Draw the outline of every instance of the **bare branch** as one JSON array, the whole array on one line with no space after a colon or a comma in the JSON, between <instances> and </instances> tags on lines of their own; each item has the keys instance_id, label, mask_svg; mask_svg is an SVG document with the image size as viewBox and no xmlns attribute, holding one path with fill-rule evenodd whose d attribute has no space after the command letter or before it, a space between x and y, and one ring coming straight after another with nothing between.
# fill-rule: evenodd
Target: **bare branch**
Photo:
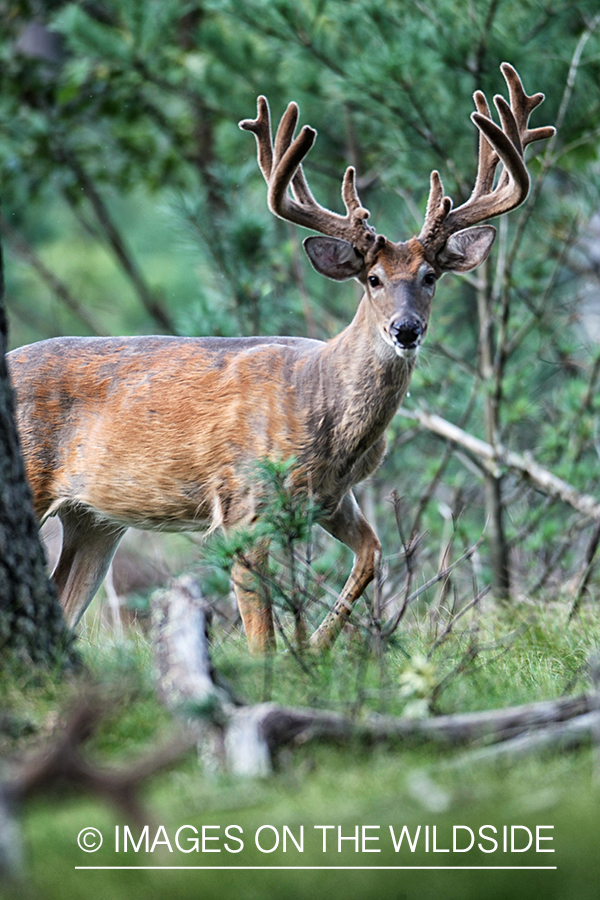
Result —
<instances>
[{"instance_id":1,"label":"bare branch","mask_svg":"<svg viewBox=\"0 0 600 900\"><path fill-rule=\"evenodd\" d=\"M595 709L585 714L579 715L565 722L549 722L547 726L531 732L527 731L501 743L467 752L449 762L443 763L443 768L454 768L479 762L496 762L503 759L514 759L550 750L572 750L597 742L600 731L600 712Z\"/></svg>"},{"instance_id":2,"label":"bare branch","mask_svg":"<svg viewBox=\"0 0 600 900\"><path fill-rule=\"evenodd\" d=\"M405 613L408 606L424 592L447 577L456 567L466 560L472 557L484 540L483 534L476 543L466 551L453 563L438 573L405 598L402 605L396 614L388 620L382 632L383 637L389 638L397 628ZM401 595L397 594L390 602L398 598Z\"/></svg>"},{"instance_id":3,"label":"bare branch","mask_svg":"<svg viewBox=\"0 0 600 900\"><path fill-rule=\"evenodd\" d=\"M96 217L117 260L130 281L140 301L148 313L161 329L170 334L177 334L174 321L159 301L155 294L146 282L125 241L114 221L100 193L80 162L68 151L63 147L58 147L57 156L73 171L83 192L90 202Z\"/></svg>"},{"instance_id":4,"label":"bare branch","mask_svg":"<svg viewBox=\"0 0 600 900\"><path fill-rule=\"evenodd\" d=\"M593 571L594 561L600 542L600 521L598 521L595 527L591 538L585 552L583 564L577 579L577 586L571 608L569 614L569 621L573 618L579 607L583 595Z\"/></svg>"},{"instance_id":5,"label":"bare branch","mask_svg":"<svg viewBox=\"0 0 600 900\"><path fill-rule=\"evenodd\" d=\"M455 625L465 614L478 605L483 598L489 593L492 587L488 585L476 594L477 595L456 614L451 618L442 634L434 643L428 652L428 658L443 643L448 639Z\"/></svg>"},{"instance_id":6,"label":"bare branch","mask_svg":"<svg viewBox=\"0 0 600 900\"><path fill-rule=\"evenodd\" d=\"M59 301L87 327L93 335L108 335L102 327L80 302L73 296L66 284L47 267L29 244L8 221L0 211L0 234L6 239L16 256L33 269L41 280L46 284Z\"/></svg>"},{"instance_id":7,"label":"bare branch","mask_svg":"<svg viewBox=\"0 0 600 900\"><path fill-rule=\"evenodd\" d=\"M589 519L600 520L600 504L594 497L582 493L572 486L535 462L531 456L517 453L509 450L498 444L494 446L472 435L441 417L421 409L410 411L400 408L399 414L418 422L424 427L436 434L463 447L482 462L483 466L495 477L499 477L502 466L517 472L545 494L558 498Z\"/></svg>"},{"instance_id":8,"label":"bare branch","mask_svg":"<svg viewBox=\"0 0 600 900\"><path fill-rule=\"evenodd\" d=\"M143 783L158 772L172 765L195 745L195 736L181 729L167 742L127 767L102 768L91 764L81 752L81 745L85 743L110 709L110 698L96 694L88 694L71 714L55 739L44 749L11 770L0 785L0 878L18 876L22 863L21 839L15 813L19 806L34 796L53 794L68 794L74 791L85 792L113 805L119 812L140 826L148 821L148 815L137 794Z\"/></svg>"}]
</instances>

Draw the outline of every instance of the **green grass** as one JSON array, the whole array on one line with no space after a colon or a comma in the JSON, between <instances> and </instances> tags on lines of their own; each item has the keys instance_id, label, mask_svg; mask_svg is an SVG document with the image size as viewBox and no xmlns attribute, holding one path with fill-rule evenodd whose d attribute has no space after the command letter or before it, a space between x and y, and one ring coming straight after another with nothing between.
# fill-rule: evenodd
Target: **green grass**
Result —
<instances>
[{"instance_id":1,"label":"green grass","mask_svg":"<svg viewBox=\"0 0 600 900\"><path fill-rule=\"evenodd\" d=\"M232 681L241 695L255 702L263 700L326 707L372 710L380 713L401 714L410 698L400 688L404 674L430 653L431 688L444 681L446 685L435 704L435 713L484 709L552 698L587 685L587 661L598 646L600 627L591 610L586 609L582 617L566 628L566 610L558 606L550 608L540 604L523 603L508 609L489 607L461 624L439 648L430 652L435 640L443 629L443 624L434 632L427 611L407 617L381 661L370 651L371 644L357 632L339 643L331 655L308 661L309 673L305 672L288 651L265 661L248 658L242 635L219 644L213 654L217 668ZM476 656L459 674L451 675L474 644L480 649Z\"/></svg>"},{"instance_id":2,"label":"green grass","mask_svg":"<svg viewBox=\"0 0 600 900\"><path fill-rule=\"evenodd\" d=\"M529 897L597 899L600 883L600 856L597 851L600 764L594 750L548 754L503 764L460 762L462 752L425 748L367 749L351 743L343 746L307 745L280 753L275 773L267 779L242 780L203 770L193 752L155 779L144 790L151 839L162 824L175 850L159 846L152 854L114 852L114 827L127 825L124 815L86 796L59 800L48 797L29 804L23 814L28 881L4 896L27 900L77 898L193 897L216 898L309 897L334 893L351 897L417 898ZM432 655L421 699L455 669L474 640L485 649L451 678L435 703L438 712L499 707L589 689L586 663L598 645L600 626L589 609L567 629L564 608L524 604L508 611L490 607L465 623ZM155 697L150 646L139 634L119 645L98 634L81 648L87 674L62 679L14 671L0 686L2 707L17 721L29 725L4 737L4 751L19 755L45 741L57 725L58 712L72 704L89 682L110 695L110 713L86 746L88 756L101 765L126 764L168 737L175 725ZM332 654L302 668L290 653L281 652L269 663L249 659L241 635L225 638L215 629L214 661L243 697L291 704L314 705L361 713L400 713L416 696L401 690L406 674L432 647L434 632L428 612L407 618L395 644L380 659L367 653L359 633L344 635ZM485 854L475 848L466 854L425 852L423 839L416 852L393 850L388 827L437 828L438 846L448 847L454 824L477 830L482 824L527 826L552 825L554 854ZM303 865L304 871L140 871L80 871L75 866L88 865ZM555 871L472 870L335 871L306 869L317 865L425 866L438 865L557 865ZM342 826L344 836L352 835L356 825L380 826L367 834L379 836L382 853L356 853L348 840L339 854L334 831L326 854L322 853L320 825ZM179 852L173 835L183 825L218 826L220 854ZM305 849L261 853L254 845L255 830L264 825L289 828L297 838L304 825ZM98 827L106 839L99 853L86 854L77 847L77 834L86 826ZM238 855L224 850L223 828L234 823L243 829L244 849Z\"/></svg>"}]
</instances>

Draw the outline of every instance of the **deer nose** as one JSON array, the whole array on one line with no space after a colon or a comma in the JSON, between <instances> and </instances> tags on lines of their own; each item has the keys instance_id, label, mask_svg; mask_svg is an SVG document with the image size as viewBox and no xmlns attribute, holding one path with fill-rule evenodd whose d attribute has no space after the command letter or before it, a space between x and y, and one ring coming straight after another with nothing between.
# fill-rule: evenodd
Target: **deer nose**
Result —
<instances>
[{"instance_id":1,"label":"deer nose","mask_svg":"<svg viewBox=\"0 0 600 900\"><path fill-rule=\"evenodd\" d=\"M389 331L392 338L402 349L415 349L419 344L424 331L422 323L418 320L414 318L404 318L402 319L392 319L389 326Z\"/></svg>"}]
</instances>

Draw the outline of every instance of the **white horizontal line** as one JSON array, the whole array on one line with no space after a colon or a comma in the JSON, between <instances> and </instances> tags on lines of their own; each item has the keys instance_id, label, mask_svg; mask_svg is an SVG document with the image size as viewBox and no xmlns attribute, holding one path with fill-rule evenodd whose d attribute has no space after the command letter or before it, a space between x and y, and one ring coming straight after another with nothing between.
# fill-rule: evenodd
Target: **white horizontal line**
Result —
<instances>
[{"instance_id":1,"label":"white horizontal line","mask_svg":"<svg viewBox=\"0 0 600 900\"><path fill-rule=\"evenodd\" d=\"M449 865L431 866L299 866L249 866L245 865L227 866L134 866L76 866L75 870L201 870L205 871L216 870L305 870L361 870L365 871L402 870L534 870L556 870L558 866L491 866L487 865L477 866L453 866Z\"/></svg>"}]
</instances>

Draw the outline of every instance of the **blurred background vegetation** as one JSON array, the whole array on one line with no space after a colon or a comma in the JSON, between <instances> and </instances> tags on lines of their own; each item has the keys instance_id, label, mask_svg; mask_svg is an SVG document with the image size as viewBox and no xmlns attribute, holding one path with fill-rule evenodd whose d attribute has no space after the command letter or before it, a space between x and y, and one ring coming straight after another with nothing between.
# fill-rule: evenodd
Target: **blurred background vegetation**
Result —
<instances>
[{"instance_id":1,"label":"blurred background vegetation","mask_svg":"<svg viewBox=\"0 0 600 900\"><path fill-rule=\"evenodd\" d=\"M333 286L310 270L301 248L301 232L269 215L253 139L236 127L239 119L253 116L257 94L265 93L277 119L291 98L301 106L301 120L318 128L318 140L305 165L318 200L339 211L341 174L348 163L357 166L360 195L378 230L396 241L420 231L431 169L438 168L456 205L469 195L476 169L476 130L469 120L474 89L482 88L489 98L506 89L497 66L506 59L516 67L529 94L542 89L548 97L532 124L557 124L558 135L529 160L534 185L527 205L501 222L490 262L473 276L445 279L437 290L429 335L403 408L390 429L387 460L373 479L356 493L381 538L390 569L382 600L396 593L406 567L390 495L396 489L403 535L427 532L417 551L417 569L426 577L457 546L471 545L488 525L466 578L492 584L496 598L560 598L571 605L597 593L593 564L599 537L597 523L511 465L486 465L469 447L449 442L423 424L427 409L493 446L515 451L567 481L577 495L599 493L598 436L600 205L600 23L595 0L436 0L426 3L403 0L129 0L0 0L0 161L1 231L7 254L7 301L13 346L59 334L175 333L185 335L295 334L328 339L350 322L360 294L356 283ZM189 547L147 545L144 564L126 542L115 561L114 580L118 592L147 588L187 562ZM330 579L332 562L341 557L340 577L347 573L348 558L337 544L314 556L316 570ZM227 578L213 575L208 591L228 593Z\"/></svg>"}]
</instances>

